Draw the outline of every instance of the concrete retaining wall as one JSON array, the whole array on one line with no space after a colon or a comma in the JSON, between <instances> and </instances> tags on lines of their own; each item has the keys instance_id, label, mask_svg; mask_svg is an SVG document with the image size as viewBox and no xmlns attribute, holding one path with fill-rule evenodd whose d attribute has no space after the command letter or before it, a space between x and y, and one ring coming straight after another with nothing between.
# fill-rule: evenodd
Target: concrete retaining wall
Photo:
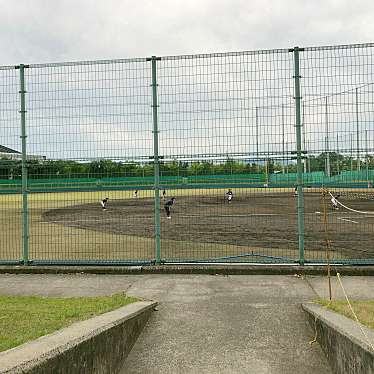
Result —
<instances>
[{"instance_id":1,"label":"concrete retaining wall","mask_svg":"<svg viewBox=\"0 0 374 374\"><path fill-rule=\"evenodd\" d=\"M339 314L330 311L318 304L302 304L314 332L317 328L317 339L321 346L334 372L338 374L374 374L374 351L366 341L359 327L356 322ZM374 330L364 327L364 329L370 340L374 345Z\"/></svg>"},{"instance_id":2,"label":"concrete retaining wall","mask_svg":"<svg viewBox=\"0 0 374 374\"><path fill-rule=\"evenodd\" d=\"M158 265L136 266L121 266L117 265L111 266L74 266L68 266L46 265L40 266L0 265L0 274L65 274L76 273L99 274L197 274L221 274L244 275L286 275L290 274L319 275L326 275L327 269L325 265L304 265L306 266L294 265L258 264L220 264L216 263L204 264L176 264ZM374 276L374 266L336 266L339 272L345 275L368 276ZM333 269L331 273L335 274Z\"/></svg>"},{"instance_id":3,"label":"concrete retaining wall","mask_svg":"<svg viewBox=\"0 0 374 374\"><path fill-rule=\"evenodd\" d=\"M16 373L39 374L104 374L118 373L122 367L126 358L157 303L144 301L131 304L121 308L73 325L7 351L0 353L0 374Z\"/></svg>"}]
</instances>

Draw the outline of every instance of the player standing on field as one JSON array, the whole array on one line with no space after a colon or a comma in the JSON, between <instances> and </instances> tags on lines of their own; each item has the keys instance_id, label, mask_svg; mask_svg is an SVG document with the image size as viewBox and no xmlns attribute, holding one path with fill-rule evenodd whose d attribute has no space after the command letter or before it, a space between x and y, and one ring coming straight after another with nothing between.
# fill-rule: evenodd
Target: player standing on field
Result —
<instances>
[{"instance_id":1,"label":"player standing on field","mask_svg":"<svg viewBox=\"0 0 374 374\"><path fill-rule=\"evenodd\" d=\"M106 205L109 199L108 197L105 198L100 201L100 205L101 204L103 210L106 210Z\"/></svg>"},{"instance_id":2,"label":"player standing on field","mask_svg":"<svg viewBox=\"0 0 374 374\"><path fill-rule=\"evenodd\" d=\"M338 201L335 199L338 198L340 195L335 196L337 197L333 196L331 197L331 201L333 209L337 210L339 209L338 205Z\"/></svg>"},{"instance_id":3,"label":"player standing on field","mask_svg":"<svg viewBox=\"0 0 374 374\"><path fill-rule=\"evenodd\" d=\"M171 199L167 201L164 205L164 208L166 212L167 219L171 219L171 208L174 203L175 199L175 197L172 197Z\"/></svg>"},{"instance_id":4,"label":"player standing on field","mask_svg":"<svg viewBox=\"0 0 374 374\"><path fill-rule=\"evenodd\" d=\"M166 197L166 190L164 189L162 193L162 199L164 200Z\"/></svg>"},{"instance_id":5,"label":"player standing on field","mask_svg":"<svg viewBox=\"0 0 374 374\"><path fill-rule=\"evenodd\" d=\"M232 203L231 202L233 198L233 193L231 189L230 188L226 194L227 196L228 203Z\"/></svg>"}]
</instances>

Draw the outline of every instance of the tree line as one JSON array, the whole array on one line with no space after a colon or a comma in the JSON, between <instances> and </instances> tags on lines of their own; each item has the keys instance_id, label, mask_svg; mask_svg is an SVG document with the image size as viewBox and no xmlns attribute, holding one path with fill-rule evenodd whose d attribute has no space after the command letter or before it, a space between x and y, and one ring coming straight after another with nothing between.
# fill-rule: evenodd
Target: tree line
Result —
<instances>
[{"instance_id":1,"label":"tree line","mask_svg":"<svg viewBox=\"0 0 374 374\"><path fill-rule=\"evenodd\" d=\"M27 160L27 167L28 177L33 179L80 178L105 178L128 177L151 177L154 173L154 166L152 162L145 163L122 162L104 159L88 162L81 162L69 160ZM285 172L292 173L297 172L296 160L277 160L269 159L258 162L247 162L228 159L222 162L185 162L181 161L165 162L160 161L160 175L165 176L176 176L185 177L195 175L259 174L268 174ZM357 158L332 152L329 155L331 175L335 175L342 171L357 170ZM0 179L21 179L21 160L0 159ZM316 156L309 156L304 160L306 172L324 171L326 167L326 153L322 153ZM374 170L374 157L370 156L364 159L360 160L361 168L367 167Z\"/></svg>"}]
</instances>

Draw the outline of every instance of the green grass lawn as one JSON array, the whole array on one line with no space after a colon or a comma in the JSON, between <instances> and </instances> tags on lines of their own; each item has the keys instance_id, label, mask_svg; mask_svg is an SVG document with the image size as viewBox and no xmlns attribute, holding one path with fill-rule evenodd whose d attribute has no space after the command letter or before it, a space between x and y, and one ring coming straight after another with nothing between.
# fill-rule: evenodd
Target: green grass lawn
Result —
<instances>
[{"instance_id":1,"label":"green grass lawn","mask_svg":"<svg viewBox=\"0 0 374 374\"><path fill-rule=\"evenodd\" d=\"M67 326L77 321L83 320L118 308L138 300L132 297L128 297L122 294L114 294L116 295L105 297L85 297L63 298L49 298L32 296L26 297L0 296L0 352L19 345Z\"/></svg>"},{"instance_id":2,"label":"green grass lawn","mask_svg":"<svg viewBox=\"0 0 374 374\"><path fill-rule=\"evenodd\" d=\"M362 324L374 329L374 299L369 301L351 301L351 304L359 320ZM346 301L333 301L328 307L328 309L341 314L351 319L355 319ZM327 306L329 302L328 300L317 300L317 304L318 303L322 305Z\"/></svg>"}]
</instances>

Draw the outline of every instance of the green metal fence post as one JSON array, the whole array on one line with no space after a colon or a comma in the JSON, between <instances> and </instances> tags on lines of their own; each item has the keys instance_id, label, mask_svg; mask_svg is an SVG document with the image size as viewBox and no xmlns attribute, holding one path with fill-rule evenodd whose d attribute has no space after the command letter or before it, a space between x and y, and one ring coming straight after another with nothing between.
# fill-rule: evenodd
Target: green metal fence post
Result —
<instances>
[{"instance_id":1,"label":"green metal fence post","mask_svg":"<svg viewBox=\"0 0 374 374\"><path fill-rule=\"evenodd\" d=\"M154 153L154 198L155 230L155 256L156 264L160 264L161 260L160 219L160 197L159 193L160 189L159 163L158 144L158 132L159 134L158 125L158 111L157 88L157 60L162 60L153 55L150 60L152 64L152 97L153 119L153 131Z\"/></svg>"},{"instance_id":2,"label":"green metal fence post","mask_svg":"<svg viewBox=\"0 0 374 374\"><path fill-rule=\"evenodd\" d=\"M304 50L298 47L293 47L295 48L289 51L292 51L294 55L294 75L295 97L296 133L297 161L297 208L298 230L299 259L300 265L304 265L305 260L304 253L304 206L303 183L302 148L301 123L301 104L300 81L300 77L299 52Z\"/></svg>"},{"instance_id":3,"label":"green metal fence post","mask_svg":"<svg viewBox=\"0 0 374 374\"><path fill-rule=\"evenodd\" d=\"M20 111L21 117L21 131L22 153L22 190L23 212L23 262L26 266L29 261L29 222L28 201L27 178L27 168L26 133L26 120L25 97L26 92L25 87L25 78L24 73L25 65L21 64L19 67L20 73L20 103L21 107Z\"/></svg>"}]
</instances>

